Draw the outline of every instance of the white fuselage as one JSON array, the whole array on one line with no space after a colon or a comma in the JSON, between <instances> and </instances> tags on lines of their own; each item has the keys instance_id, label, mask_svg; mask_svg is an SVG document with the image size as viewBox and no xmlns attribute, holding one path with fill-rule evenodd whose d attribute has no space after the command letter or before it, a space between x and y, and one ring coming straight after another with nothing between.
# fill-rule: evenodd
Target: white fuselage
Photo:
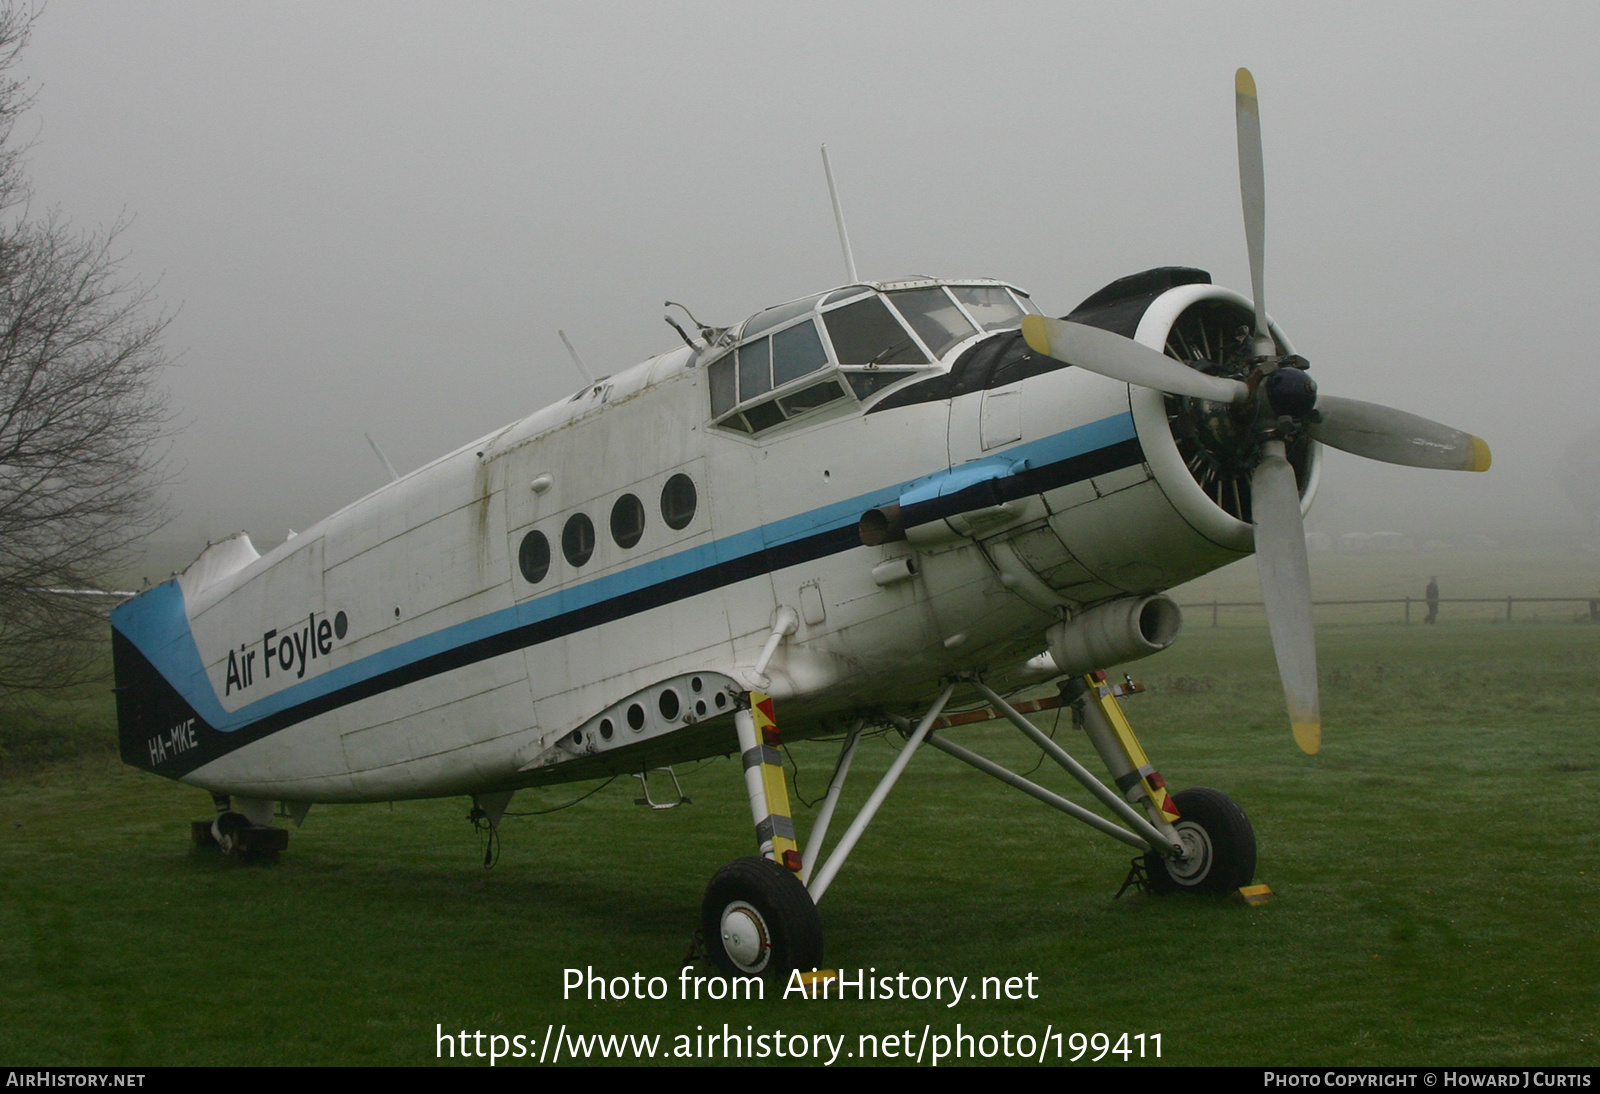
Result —
<instances>
[{"instance_id":1,"label":"white fuselage","mask_svg":"<svg viewBox=\"0 0 1600 1094\"><path fill-rule=\"evenodd\" d=\"M1106 599L1168 588L1248 553L1251 528L1212 505L1187 473L1168 432L1163 397L1064 366L1001 385L876 411L893 393L942 374L987 332L969 338L865 400L848 396L753 434L712 424L709 372L717 353L686 348L649 360L410 473L257 558L243 534L212 547L181 576L123 605L114 616L125 759L218 792L297 802L368 801L474 792L582 777L727 751L732 735L713 696L753 685L752 668L785 607L796 621L764 673L788 736L816 734L851 713L902 707L934 692L941 674L970 669L1013 680L1055 619ZM1245 301L1206 284L1172 290L1152 307L1137 338L1159 348L1173 319L1192 299ZM938 516L872 547L857 532L863 512L891 505ZM675 475L692 481L692 516L671 528L661 499ZM592 523L590 556L573 565L564 545L584 554L575 513ZM537 574L536 531L544 538L548 566ZM626 724L632 705L647 711L643 727Z\"/></svg>"}]
</instances>

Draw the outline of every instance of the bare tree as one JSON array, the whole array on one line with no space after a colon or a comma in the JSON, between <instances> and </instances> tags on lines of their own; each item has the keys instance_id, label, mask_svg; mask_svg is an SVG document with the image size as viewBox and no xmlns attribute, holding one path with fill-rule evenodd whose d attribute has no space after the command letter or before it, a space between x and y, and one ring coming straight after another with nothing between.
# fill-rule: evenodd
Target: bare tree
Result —
<instances>
[{"instance_id":1,"label":"bare tree","mask_svg":"<svg viewBox=\"0 0 1600 1094\"><path fill-rule=\"evenodd\" d=\"M118 231L87 235L73 229L57 215L35 216L15 134L16 122L31 100L24 85L12 75L36 14L8 4L0 8L0 693L64 686L78 682L98 665L106 636L105 602L80 592L96 588L128 561L140 540L163 521L156 465L168 415L156 378L167 362L159 341L167 321L152 314L150 293L121 275L113 246Z\"/></svg>"}]
</instances>

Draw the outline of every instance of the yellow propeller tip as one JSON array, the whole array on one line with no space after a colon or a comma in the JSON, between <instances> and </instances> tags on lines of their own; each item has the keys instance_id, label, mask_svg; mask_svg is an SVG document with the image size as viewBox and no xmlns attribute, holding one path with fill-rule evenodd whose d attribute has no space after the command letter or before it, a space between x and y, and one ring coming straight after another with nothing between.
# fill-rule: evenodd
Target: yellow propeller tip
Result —
<instances>
[{"instance_id":1,"label":"yellow propeller tip","mask_svg":"<svg viewBox=\"0 0 1600 1094\"><path fill-rule=\"evenodd\" d=\"M1047 331L1043 317L1038 315L1030 314L1024 317L1022 325L1022 332L1029 347L1035 352L1046 356L1050 356L1050 345Z\"/></svg>"},{"instance_id":2,"label":"yellow propeller tip","mask_svg":"<svg viewBox=\"0 0 1600 1094\"><path fill-rule=\"evenodd\" d=\"M1297 745L1305 753L1309 755L1315 755L1320 751L1321 733L1320 722L1293 723L1293 734Z\"/></svg>"},{"instance_id":3,"label":"yellow propeller tip","mask_svg":"<svg viewBox=\"0 0 1600 1094\"><path fill-rule=\"evenodd\" d=\"M1252 75L1248 69L1242 67L1237 70L1236 77L1236 93L1241 96L1245 96L1253 99L1257 97L1256 85Z\"/></svg>"},{"instance_id":4,"label":"yellow propeller tip","mask_svg":"<svg viewBox=\"0 0 1600 1094\"><path fill-rule=\"evenodd\" d=\"M1485 441L1475 436L1470 436L1472 452L1470 470L1477 472L1486 471L1490 467L1492 460L1492 455L1489 447Z\"/></svg>"}]
</instances>

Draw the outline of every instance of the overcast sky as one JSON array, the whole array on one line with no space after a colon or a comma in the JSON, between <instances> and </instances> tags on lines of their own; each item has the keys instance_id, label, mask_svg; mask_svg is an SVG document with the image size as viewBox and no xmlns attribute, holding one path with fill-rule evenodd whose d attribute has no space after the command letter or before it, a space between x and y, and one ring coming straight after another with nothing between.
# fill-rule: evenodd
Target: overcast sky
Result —
<instances>
[{"instance_id":1,"label":"overcast sky","mask_svg":"<svg viewBox=\"0 0 1600 1094\"><path fill-rule=\"evenodd\" d=\"M1496 459L1484 477L1394 469L1330 453L1313 529L1496 530L1561 521L1568 508L1554 482L1562 448L1596 426L1592 356L1600 346L1596 307L1600 7L1594 5L1372 4L713 4L93 3L51 0L21 65L38 98L23 126L37 199L87 229L124 221L125 264L172 312L170 393L182 428L173 445L175 537L218 537L243 526L264 549L386 481L365 432L405 471L573 390L581 381L556 336L563 327L595 370L609 373L679 343L660 315L669 297L717 324L845 280L817 147L828 142L862 275L998 276L1028 288L1048 313L1063 314L1107 280L1154 265L1193 264L1248 294L1233 124L1233 69L1250 66L1260 87L1267 173L1269 306L1326 392L1387 403L1484 435Z\"/></svg>"}]
</instances>

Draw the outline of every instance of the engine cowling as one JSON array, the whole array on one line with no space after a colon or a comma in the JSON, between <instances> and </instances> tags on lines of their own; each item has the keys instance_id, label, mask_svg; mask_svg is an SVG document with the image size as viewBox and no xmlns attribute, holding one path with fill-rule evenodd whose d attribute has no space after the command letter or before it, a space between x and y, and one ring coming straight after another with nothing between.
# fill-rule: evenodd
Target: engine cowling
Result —
<instances>
[{"instance_id":1,"label":"engine cowling","mask_svg":"<svg viewBox=\"0 0 1600 1094\"><path fill-rule=\"evenodd\" d=\"M1131 387L1130 405L1148 465L1170 502L1190 525L1213 544L1246 554L1255 547L1249 502L1249 479L1260 454L1254 406L1232 407ZM1146 308L1133 335L1136 341L1219 375L1241 375L1253 313L1252 303L1240 294L1212 284L1186 284L1162 293ZM1321 447L1303 435L1290 446L1287 456L1296 473L1303 513L1311 504L1320 478ZM1294 353L1287 339L1274 323L1270 329L1282 355Z\"/></svg>"}]
</instances>

